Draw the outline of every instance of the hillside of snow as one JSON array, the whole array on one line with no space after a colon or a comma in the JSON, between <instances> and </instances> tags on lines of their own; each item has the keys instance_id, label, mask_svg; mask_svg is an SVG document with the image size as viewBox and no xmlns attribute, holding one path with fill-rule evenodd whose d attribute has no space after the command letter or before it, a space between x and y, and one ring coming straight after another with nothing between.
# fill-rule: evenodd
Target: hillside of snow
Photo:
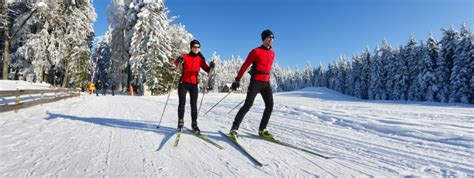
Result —
<instances>
[{"instance_id":1,"label":"hillside of snow","mask_svg":"<svg viewBox=\"0 0 474 178\"><path fill-rule=\"evenodd\" d=\"M241 133L240 141L252 155L268 166L258 167L227 139L218 134L219 130L228 132L237 110L225 116L231 109L245 98L245 94L232 94L207 115L198 119L202 133L225 148L221 150L189 134L182 135L178 147L173 147L177 122L177 93L173 92L161 126L158 130L156 125L165 103L167 95L147 97L85 95L71 99L20 110L20 113L6 112L0 114L0 177L48 177L52 176L69 177L97 176L152 177L158 176L189 177L193 176L204 177L316 177L360 177L439 176L474 177L474 105L461 105L405 102L366 101L340 94L325 88L308 88L297 91L274 94L275 104L269 126L270 131L280 140L335 158L327 160L303 152L253 138ZM241 129L256 132L264 107L262 99L258 95L252 108L242 122ZM225 95L225 93L212 93L205 96L201 112L205 112ZM190 126L189 97L186 104L185 126ZM203 98L200 93L198 102Z\"/></svg>"}]
</instances>

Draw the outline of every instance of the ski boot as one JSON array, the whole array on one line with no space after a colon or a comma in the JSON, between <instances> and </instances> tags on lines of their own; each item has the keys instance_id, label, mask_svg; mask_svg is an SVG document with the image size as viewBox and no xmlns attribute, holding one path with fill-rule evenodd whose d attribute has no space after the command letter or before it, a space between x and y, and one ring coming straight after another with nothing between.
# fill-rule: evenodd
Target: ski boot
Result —
<instances>
[{"instance_id":1,"label":"ski boot","mask_svg":"<svg viewBox=\"0 0 474 178\"><path fill-rule=\"evenodd\" d=\"M183 126L184 128L184 120L183 119L179 119L178 121L178 125L177 130L179 132L183 132L184 130Z\"/></svg>"},{"instance_id":2,"label":"ski boot","mask_svg":"<svg viewBox=\"0 0 474 178\"><path fill-rule=\"evenodd\" d=\"M234 140L235 142L237 140L238 134L238 130L236 129L231 129L229 133L230 138Z\"/></svg>"},{"instance_id":3,"label":"ski boot","mask_svg":"<svg viewBox=\"0 0 474 178\"><path fill-rule=\"evenodd\" d=\"M197 123L193 123L192 126L192 132L196 133L194 134L200 135L201 133L199 127L198 128Z\"/></svg>"},{"instance_id":4,"label":"ski boot","mask_svg":"<svg viewBox=\"0 0 474 178\"><path fill-rule=\"evenodd\" d=\"M263 130L259 130L258 135L264 139L270 140L274 140L273 135L269 133L270 132L266 129L261 129Z\"/></svg>"}]
</instances>

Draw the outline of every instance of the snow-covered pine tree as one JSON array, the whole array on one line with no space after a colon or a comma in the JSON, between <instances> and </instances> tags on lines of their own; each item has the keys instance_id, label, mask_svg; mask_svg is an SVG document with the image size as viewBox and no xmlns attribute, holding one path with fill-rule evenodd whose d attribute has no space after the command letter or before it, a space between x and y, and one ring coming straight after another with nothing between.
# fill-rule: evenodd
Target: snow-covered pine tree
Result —
<instances>
[{"instance_id":1,"label":"snow-covered pine tree","mask_svg":"<svg viewBox=\"0 0 474 178\"><path fill-rule=\"evenodd\" d=\"M474 72L474 33L471 33L471 48L466 50L463 56L467 56L470 62L470 72L468 73L473 74ZM471 75L470 84L470 90L469 88L470 96L470 103L473 104L474 104L474 75Z\"/></svg>"},{"instance_id":2,"label":"snow-covered pine tree","mask_svg":"<svg viewBox=\"0 0 474 178\"><path fill-rule=\"evenodd\" d=\"M414 63L413 64L412 71L414 71L412 75L415 75L416 73L416 76L414 76L411 87L409 90L411 90L411 97L409 94L409 98L411 98L411 100L418 101L422 101L422 98L424 93L421 92L421 83L418 79L418 77L420 74L422 70L422 66L423 60L422 61L423 52L424 48L426 48L423 41L421 39L420 44L420 45L415 47L416 54Z\"/></svg>"},{"instance_id":3,"label":"snow-covered pine tree","mask_svg":"<svg viewBox=\"0 0 474 178\"><path fill-rule=\"evenodd\" d=\"M374 52L373 60L373 64L371 67L371 81L369 87L369 99L373 100L374 99L378 100L383 99L385 99L385 76L386 74L384 66L384 62L382 56L382 50L378 47L377 47Z\"/></svg>"},{"instance_id":4,"label":"snow-covered pine tree","mask_svg":"<svg viewBox=\"0 0 474 178\"><path fill-rule=\"evenodd\" d=\"M134 9L137 9L141 7L140 11L137 15L138 18L132 32L132 37L130 51L131 56L130 61L133 81L141 87L141 91L143 91L143 85L146 81L146 84L153 93L162 93L168 91L168 87L173 81L173 77L177 72L172 64L171 49L171 40L167 33L166 33L169 27L169 21L167 17L167 12L164 3L152 3L154 2L142 5L138 3Z\"/></svg>"},{"instance_id":5,"label":"snow-covered pine tree","mask_svg":"<svg viewBox=\"0 0 474 178\"><path fill-rule=\"evenodd\" d=\"M312 74L316 77L314 77L314 81L315 87L323 87L324 85L323 79L324 77L324 68L321 62L315 70L314 69L314 74Z\"/></svg>"},{"instance_id":6,"label":"snow-covered pine tree","mask_svg":"<svg viewBox=\"0 0 474 178\"><path fill-rule=\"evenodd\" d=\"M451 71L449 88L450 90L449 102L454 102L469 103L469 94L473 92L470 90L470 80L474 74L472 72L470 68L470 63L472 55L470 53L472 46L472 34L468 28L464 23L461 28L460 37L459 41L457 42L454 50L453 59L453 66Z\"/></svg>"},{"instance_id":7,"label":"snow-covered pine tree","mask_svg":"<svg viewBox=\"0 0 474 178\"><path fill-rule=\"evenodd\" d=\"M392 99L393 83L393 77L396 72L394 67L395 59L396 54L386 39L382 42L383 46L381 52L382 54L381 59L384 66L383 67L383 75L382 75L384 83L381 84L383 88L384 89L381 89L382 94L380 99L387 100L388 100Z\"/></svg>"},{"instance_id":8,"label":"snow-covered pine tree","mask_svg":"<svg viewBox=\"0 0 474 178\"><path fill-rule=\"evenodd\" d=\"M30 78L35 78L37 82L44 81L52 83L54 85L62 83L62 87L69 87L73 86L80 87L87 78L83 76L87 69L87 60L89 55L93 37L92 28L92 23L95 19L95 12L89 0L81 0L74 3L68 3L60 1L47 1L47 6L43 7L48 9L35 11L35 15L28 19L31 13L33 9L28 10L17 19L16 25L19 26L27 19L26 23L17 35L20 38L15 39L16 50L14 55L16 68L19 70L19 73Z\"/></svg>"},{"instance_id":9,"label":"snow-covered pine tree","mask_svg":"<svg viewBox=\"0 0 474 178\"><path fill-rule=\"evenodd\" d=\"M406 85L407 83L406 99L409 100L414 100L414 95L416 95L416 88L417 84L415 80L418 73L418 61L417 54L418 54L417 50L416 41L413 35L410 35L410 37L407 44L405 48L401 54L402 56L406 61L407 66L408 70L408 79Z\"/></svg>"},{"instance_id":10,"label":"snow-covered pine tree","mask_svg":"<svg viewBox=\"0 0 474 178\"><path fill-rule=\"evenodd\" d=\"M144 0L112 0L111 7L110 5L108 11L109 17L110 29L112 30L111 47L113 52L112 57L111 63L111 67L110 71L113 71L110 75L111 81L117 86L118 90L129 90L129 88L132 84L132 76L130 60L131 54L130 55L131 42L133 35L133 30L137 22L138 18L138 14L140 10L145 4ZM161 0L156 0L155 2L161 2Z\"/></svg>"},{"instance_id":11,"label":"snow-covered pine tree","mask_svg":"<svg viewBox=\"0 0 474 178\"><path fill-rule=\"evenodd\" d=\"M64 64L65 74L62 85L64 87L87 87L87 79L84 75L87 71L87 63L84 61L88 61L91 51L94 34L92 25L96 18L96 13L91 0L77 0L69 5L66 4L66 7L69 12L67 16L65 16L66 25L68 29L65 35L65 39L69 50L70 58L66 58Z\"/></svg>"},{"instance_id":12,"label":"snow-covered pine tree","mask_svg":"<svg viewBox=\"0 0 474 178\"><path fill-rule=\"evenodd\" d=\"M354 77L352 63L347 60L346 59L345 70L346 74L345 83L345 94L348 95L353 96L354 94Z\"/></svg>"},{"instance_id":13,"label":"snow-covered pine tree","mask_svg":"<svg viewBox=\"0 0 474 178\"><path fill-rule=\"evenodd\" d=\"M92 63L93 63L97 62L95 71L96 71L94 78L100 80L105 84L105 82L108 86L112 86L112 82L108 80L109 78L108 74L112 71L110 71L111 56L112 54L110 44L110 31L103 35L105 36L99 37L94 55L92 55L92 60L91 58ZM97 61L96 62L97 58L97 54L99 56L99 60Z\"/></svg>"},{"instance_id":14,"label":"snow-covered pine tree","mask_svg":"<svg viewBox=\"0 0 474 178\"><path fill-rule=\"evenodd\" d=\"M371 54L370 53L370 49L368 48L366 48L364 52L361 56L361 65L362 65L360 74L361 76L361 88L360 88L362 99L369 99L368 95L369 85L371 80L370 75L370 68L372 64Z\"/></svg>"},{"instance_id":15,"label":"snow-covered pine tree","mask_svg":"<svg viewBox=\"0 0 474 178\"><path fill-rule=\"evenodd\" d=\"M393 54L389 61L387 61L388 63L386 68L387 72L387 81L386 85L387 91L387 95L388 99L393 100L394 98L395 89L396 77L399 71L397 67L396 69L397 63L397 59L400 55L400 51L399 48L392 48L392 54Z\"/></svg>"},{"instance_id":16,"label":"snow-covered pine tree","mask_svg":"<svg viewBox=\"0 0 474 178\"><path fill-rule=\"evenodd\" d=\"M303 76L302 75L303 83L302 81L303 85L302 87L310 87L314 86L313 81L314 81L313 78L314 78L313 73L313 68L310 62L308 61L306 65L306 67L302 74Z\"/></svg>"},{"instance_id":17,"label":"snow-covered pine tree","mask_svg":"<svg viewBox=\"0 0 474 178\"><path fill-rule=\"evenodd\" d=\"M450 78L451 78L452 68L454 60L454 54L456 45L459 38L459 33L452 27L448 29L442 29L443 33L443 37L440 42L441 46L440 54L437 60L437 69L436 71L437 81L436 85L439 87L437 94L437 101L444 102L448 102Z\"/></svg>"},{"instance_id":18,"label":"snow-covered pine tree","mask_svg":"<svg viewBox=\"0 0 474 178\"><path fill-rule=\"evenodd\" d=\"M353 89L354 91L353 96L360 98L362 98L363 93L362 88L363 79L362 72L363 65L362 64L362 60L360 54L355 54L352 58L352 64L353 68L352 72L353 80Z\"/></svg>"},{"instance_id":19,"label":"snow-covered pine tree","mask_svg":"<svg viewBox=\"0 0 474 178\"><path fill-rule=\"evenodd\" d=\"M278 61L275 61L273 65L271 76L271 78L275 81L272 84L272 90L275 92L280 92L282 91L283 81L284 81L283 76L284 75L283 71L279 65Z\"/></svg>"},{"instance_id":20,"label":"snow-covered pine tree","mask_svg":"<svg viewBox=\"0 0 474 178\"><path fill-rule=\"evenodd\" d=\"M336 80L337 74L336 63L334 62L328 64L328 70L326 71L327 85L328 88L334 90L336 90Z\"/></svg>"},{"instance_id":21,"label":"snow-covered pine tree","mask_svg":"<svg viewBox=\"0 0 474 178\"><path fill-rule=\"evenodd\" d=\"M111 43L110 47L112 52L110 69L109 78L110 83L116 86L117 90L122 91L128 90L128 72L129 74L128 65L129 57L130 55L128 50L130 46L130 38L128 38L126 30L128 29L128 24L129 20L127 20L126 11L125 7L123 2L117 0L113 0L108 10L109 28L109 32L107 32L111 34Z\"/></svg>"},{"instance_id":22,"label":"snow-covered pine tree","mask_svg":"<svg viewBox=\"0 0 474 178\"><path fill-rule=\"evenodd\" d=\"M192 41L193 37L185 28L185 26L181 24L171 24L168 29L168 34L171 40L171 47L172 51L171 52L173 57L176 57L182 54L187 53L190 51L189 46L190 41Z\"/></svg>"},{"instance_id":23,"label":"snow-covered pine tree","mask_svg":"<svg viewBox=\"0 0 474 178\"><path fill-rule=\"evenodd\" d=\"M213 89L208 92L218 92L222 90L221 86L219 86L220 81L220 76L217 75L222 73L223 62L220 58L220 56L216 53L218 52L214 52L210 58L210 61L214 61L214 62L216 66L211 73L211 74L208 79L207 75L204 75L203 79L200 80L205 81L208 83L201 82L202 87L209 87Z\"/></svg>"},{"instance_id":24,"label":"snow-covered pine tree","mask_svg":"<svg viewBox=\"0 0 474 178\"><path fill-rule=\"evenodd\" d=\"M431 102L435 100L435 95L438 87L436 85L436 78L435 74L436 66L436 60L439 54L440 49L437 42L434 38L430 32L430 36L426 43L426 47L422 48L422 53L420 65L420 72L417 78L417 82L419 83L419 91L421 96L421 100L426 101L431 101Z\"/></svg>"}]
</instances>

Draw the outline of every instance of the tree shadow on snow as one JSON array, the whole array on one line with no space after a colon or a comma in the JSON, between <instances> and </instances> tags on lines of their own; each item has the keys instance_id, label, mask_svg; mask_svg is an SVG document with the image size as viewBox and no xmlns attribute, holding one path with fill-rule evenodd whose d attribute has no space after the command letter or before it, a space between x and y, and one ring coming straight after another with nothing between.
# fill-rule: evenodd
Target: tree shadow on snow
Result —
<instances>
[{"instance_id":1,"label":"tree shadow on snow","mask_svg":"<svg viewBox=\"0 0 474 178\"><path fill-rule=\"evenodd\" d=\"M164 137L156 151L160 151L163 147L171 138L176 132L176 128L173 128L165 126L160 126L160 128L156 128L156 125L148 121L122 119L112 118L87 117L81 117L69 115L60 114L47 112L48 117L44 120L65 119L75 121L79 121L104 126L123 129L127 129L145 131L149 131L157 133L164 135Z\"/></svg>"}]
</instances>

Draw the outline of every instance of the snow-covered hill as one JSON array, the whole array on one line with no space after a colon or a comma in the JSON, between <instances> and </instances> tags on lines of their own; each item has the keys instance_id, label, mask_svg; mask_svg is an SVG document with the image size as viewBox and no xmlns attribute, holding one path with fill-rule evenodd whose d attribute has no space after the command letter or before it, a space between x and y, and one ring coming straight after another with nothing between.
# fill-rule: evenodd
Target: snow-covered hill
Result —
<instances>
[{"instance_id":1,"label":"snow-covered hill","mask_svg":"<svg viewBox=\"0 0 474 178\"><path fill-rule=\"evenodd\" d=\"M228 141L217 133L218 130L228 132L237 110L226 116L228 111L245 98L244 94L232 94L223 102L206 116L199 119L199 124L203 133L226 148L221 150L188 134L183 135L177 148L173 147L177 122L177 94L173 93L160 129L155 128L167 96L145 97L115 96L99 96L89 95L21 110L17 113L10 112L0 113L0 177L40 177L59 176L63 177L106 176L142 177L146 176L203 177L227 177L231 176L246 177L303 177L323 176L328 177L354 177L435 176L474 176L474 105L455 106L425 103L408 103L365 101L340 94L324 88L308 88L298 91L275 94L275 108L268 129L282 140L313 151L336 158L327 160L281 146L242 135L241 142L257 159L269 165L261 167L257 166ZM256 131L264 108L261 98L257 97L254 106L246 116L241 126L241 130ZM201 111L205 111L226 94L207 94ZM184 125L190 126L189 102Z\"/></svg>"}]
</instances>

